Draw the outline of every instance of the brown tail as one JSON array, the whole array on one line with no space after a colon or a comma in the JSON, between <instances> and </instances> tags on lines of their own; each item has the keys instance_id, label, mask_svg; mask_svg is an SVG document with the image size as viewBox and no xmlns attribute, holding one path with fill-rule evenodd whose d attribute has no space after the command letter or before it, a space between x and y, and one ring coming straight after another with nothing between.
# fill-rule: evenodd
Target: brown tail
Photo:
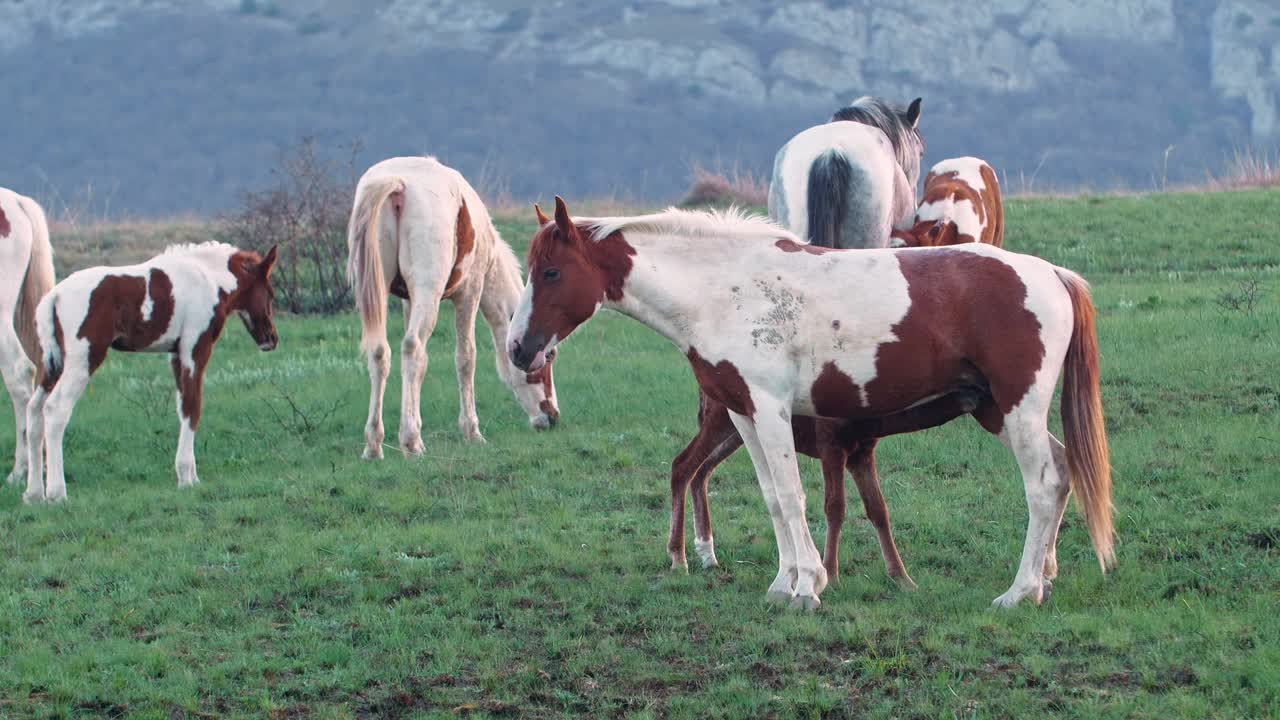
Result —
<instances>
[{"instance_id":1,"label":"brown tail","mask_svg":"<svg viewBox=\"0 0 1280 720\"><path fill-rule=\"evenodd\" d=\"M48 225L43 209L32 199L20 196L18 200L19 205L27 216L32 227L32 242L30 256L19 296L14 319L14 326L26 354L37 367L37 375L43 366L36 324L36 309L41 299L51 290L55 283L55 274Z\"/></svg>"},{"instance_id":2,"label":"brown tail","mask_svg":"<svg viewBox=\"0 0 1280 720\"><path fill-rule=\"evenodd\" d=\"M348 279L352 283L356 304L362 320L362 350L367 352L386 340L386 319L389 285L384 273L380 239L378 235L382 208L393 193L404 191L404 182L397 178L381 178L361 185L348 227Z\"/></svg>"},{"instance_id":3,"label":"brown tail","mask_svg":"<svg viewBox=\"0 0 1280 720\"><path fill-rule=\"evenodd\" d=\"M1069 271L1058 269L1058 274L1070 296L1074 315L1074 327L1065 358L1061 407L1070 482L1084 516L1091 540L1103 572L1115 564L1111 490L1111 471L1099 380L1099 360L1095 326L1095 310L1090 298L1089 286L1083 278Z\"/></svg>"}]
</instances>

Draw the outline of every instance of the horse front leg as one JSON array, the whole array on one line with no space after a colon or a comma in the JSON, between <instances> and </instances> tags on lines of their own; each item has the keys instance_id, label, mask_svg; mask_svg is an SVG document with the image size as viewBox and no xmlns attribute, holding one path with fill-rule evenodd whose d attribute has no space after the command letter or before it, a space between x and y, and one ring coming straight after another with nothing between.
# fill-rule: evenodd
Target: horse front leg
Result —
<instances>
[{"instance_id":1,"label":"horse front leg","mask_svg":"<svg viewBox=\"0 0 1280 720\"><path fill-rule=\"evenodd\" d=\"M750 417L731 412L731 417L750 453L765 500L773 520L779 551L779 571L768 591L767 598L772 602L789 602L791 608L813 610L820 605L819 595L827 584L827 574L808 528L805 512L805 498L796 460L790 405L752 388L751 396L756 410Z\"/></svg>"},{"instance_id":2,"label":"horse front leg","mask_svg":"<svg viewBox=\"0 0 1280 720\"><path fill-rule=\"evenodd\" d=\"M909 576L894 541L887 504L882 493L874 458L875 440L860 442L849 457L848 464L861 498L866 516L876 532L887 574L897 582L900 588L908 590L917 588L914 582Z\"/></svg>"},{"instance_id":3,"label":"horse front leg","mask_svg":"<svg viewBox=\"0 0 1280 720\"><path fill-rule=\"evenodd\" d=\"M180 429L178 444L175 459L178 488L192 487L199 482L194 454L194 441L202 410L202 388L205 365L196 358L186 362L176 353L171 360L176 384L176 406Z\"/></svg>"}]
</instances>

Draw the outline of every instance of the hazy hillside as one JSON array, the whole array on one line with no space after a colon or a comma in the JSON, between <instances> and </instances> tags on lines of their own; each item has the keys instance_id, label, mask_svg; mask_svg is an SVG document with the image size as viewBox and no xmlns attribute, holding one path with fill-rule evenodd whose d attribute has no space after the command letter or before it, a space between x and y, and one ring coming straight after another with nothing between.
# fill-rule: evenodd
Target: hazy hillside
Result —
<instances>
[{"instance_id":1,"label":"hazy hillside","mask_svg":"<svg viewBox=\"0 0 1280 720\"><path fill-rule=\"evenodd\" d=\"M825 119L838 103L867 92L903 99L924 95L928 160L962 153L986 156L1014 182L1031 178L1037 188L1163 183L1168 147L1168 182L1200 180L1236 146L1273 147L1280 138L1280 6L1270 0L1007 0L962 7L940 0L791 3L706 0L526 4L496 0L13 0L0 3L0 150L0 183L71 204L90 204L95 214L211 213L231 205L239 191L262 184L278 150L307 133L331 144L362 140L361 164L397 153L434 152L493 189L518 197L623 194L645 199L672 199L684 187L691 162L765 170L778 146L796 131Z\"/></svg>"}]
</instances>

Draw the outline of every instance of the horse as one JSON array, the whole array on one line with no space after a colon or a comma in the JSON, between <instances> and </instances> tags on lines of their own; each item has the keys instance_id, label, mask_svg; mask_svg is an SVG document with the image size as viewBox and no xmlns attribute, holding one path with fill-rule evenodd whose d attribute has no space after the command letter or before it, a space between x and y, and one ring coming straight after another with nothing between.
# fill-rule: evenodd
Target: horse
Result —
<instances>
[{"instance_id":1,"label":"horse","mask_svg":"<svg viewBox=\"0 0 1280 720\"><path fill-rule=\"evenodd\" d=\"M980 242L1002 248L1004 231L1002 196L995 172L985 161L972 157L950 158L935 164L926 176L923 193L910 227L893 231L891 245L898 247L953 245L970 242Z\"/></svg>"},{"instance_id":2,"label":"horse","mask_svg":"<svg viewBox=\"0 0 1280 720\"><path fill-rule=\"evenodd\" d=\"M33 391L39 352L34 313L40 300L54 285L55 277L47 220L42 209L34 200L0 187L0 371L14 407L16 436L13 468L6 478L7 484L17 484L27 472L26 408Z\"/></svg>"},{"instance_id":3,"label":"horse","mask_svg":"<svg viewBox=\"0 0 1280 720\"><path fill-rule=\"evenodd\" d=\"M459 428L465 440L483 442L474 400L475 319L478 308L493 333L498 376L513 392L535 430L555 426L559 413L550 365L528 374L515 368L501 351L511 316L523 288L520 265L509 245L502 240L478 194L458 172L432 157L397 157L374 164L359 180L348 230L348 276L352 282L362 326L361 351L366 355L371 391L363 457L368 460L383 458L382 401L390 366L390 350L386 337L386 311L389 294L404 299L405 331L401 346L402 400L398 445L406 456L420 456L425 449L421 436L420 394L428 362L426 343L435 327L440 301L450 299L455 307L456 337L455 362L460 394Z\"/></svg>"},{"instance_id":4,"label":"horse","mask_svg":"<svg viewBox=\"0 0 1280 720\"><path fill-rule=\"evenodd\" d=\"M835 582L839 573L838 545L846 509L844 474L846 467L853 476L867 516L876 532L887 574L904 589L916 588L900 556L893 538L887 506L881 491L873 454L878 439L895 434L919 431L942 424L978 408L985 391L977 386L953 392L928 402L882 418L845 422L793 416L791 422L797 452L820 459L824 483L824 509L828 527L822 561L830 582ZM727 406L700 392L697 434L671 464L672 512L668 548L673 570L688 570L685 554L684 517L686 491L692 486L695 516L695 548L705 568L717 566L706 482L717 467L744 444L733 424Z\"/></svg>"},{"instance_id":5,"label":"horse","mask_svg":"<svg viewBox=\"0 0 1280 720\"><path fill-rule=\"evenodd\" d=\"M271 275L278 256L275 245L264 256L220 242L169 246L163 253L137 265L113 267L101 266L77 271L56 285L40 302L36 310L36 326L41 352L38 384L27 408L28 483L23 502L58 502L66 499L62 444L65 430L75 405L111 349L122 352L169 352L176 388L176 406L180 429L175 465L179 489L199 483L194 454L195 435L201 418L203 378L214 347L229 316L238 315L261 352L275 350L279 340L274 323ZM47 480L43 475L47 456Z\"/></svg>"},{"instance_id":6,"label":"horse","mask_svg":"<svg viewBox=\"0 0 1280 720\"><path fill-rule=\"evenodd\" d=\"M904 110L874 97L861 97L834 114L830 122L799 132L777 152L768 196L768 215L798 236L818 246L838 248L879 248L888 245L892 228L908 220L916 205L915 191L924 144L918 129L921 99L917 98Z\"/></svg>"},{"instance_id":7,"label":"horse","mask_svg":"<svg viewBox=\"0 0 1280 720\"><path fill-rule=\"evenodd\" d=\"M816 609L828 579L807 526L791 421L793 415L854 421L883 417L972 385L989 388L989 394L970 415L1011 450L1022 473L1029 517L1022 557L1013 584L992 604L1010 608L1026 598L1040 605L1057 574L1056 539L1069 494L1075 491L1102 572L1114 564L1110 466L1101 398L1094 310L1087 282L1075 273L1037 258L977 243L940 248L883 249L846 252L808 245L775 223L736 212L714 213L673 210L639 217L572 219L563 200L557 197L555 221L539 228L529 248L529 279L507 336L506 350L516 366L533 371L546 364L546 355L602 307L613 309L657 331L685 353L701 390L725 405L750 454L775 531L780 568L765 597L803 609ZM1065 445L1049 434L1048 413L1060 374Z\"/></svg>"}]
</instances>

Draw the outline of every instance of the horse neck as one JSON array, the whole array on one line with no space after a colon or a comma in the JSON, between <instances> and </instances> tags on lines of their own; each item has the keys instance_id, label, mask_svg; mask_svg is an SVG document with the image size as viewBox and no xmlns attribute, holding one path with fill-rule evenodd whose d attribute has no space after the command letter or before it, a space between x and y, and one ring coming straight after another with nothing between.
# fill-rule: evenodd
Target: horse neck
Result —
<instances>
[{"instance_id":1,"label":"horse neck","mask_svg":"<svg viewBox=\"0 0 1280 720\"><path fill-rule=\"evenodd\" d=\"M602 304L650 327L683 350L696 343L694 319L706 313L707 287L726 275L724 271L741 262L750 246L738 241L663 235L626 235L628 242L635 250L631 269L626 279L622 299L615 301L607 299Z\"/></svg>"}]
</instances>

